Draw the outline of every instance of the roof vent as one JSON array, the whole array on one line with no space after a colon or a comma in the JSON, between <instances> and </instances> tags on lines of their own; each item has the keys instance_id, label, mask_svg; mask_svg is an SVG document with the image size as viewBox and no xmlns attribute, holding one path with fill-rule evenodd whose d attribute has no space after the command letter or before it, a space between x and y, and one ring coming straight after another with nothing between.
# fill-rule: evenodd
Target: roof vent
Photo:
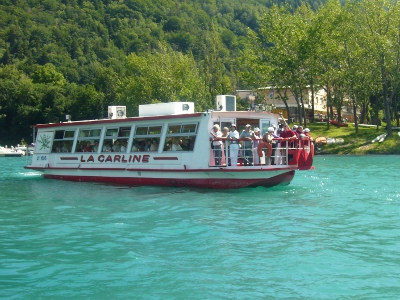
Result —
<instances>
[{"instance_id":1,"label":"roof vent","mask_svg":"<svg viewBox=\"0 0 400 300\"><path fill-rule=\"evenodd\" d=\"M126 106L108 106L108 118L111 119L121 119L126 118Z\"/></svg>"},{"instance_id":2,"label":"roof vent","mask_svg":"<svg viewBox=\"0 0 400 300\"><path fill-rule=\"evenodd\" d=\"M216 100L216 110L219 111L236 111L236 96L232 95L217 95Z\"/></svg>"},{"instance_id":3,"label":"roof vent","mask_svg":"<svg viewBox=\"0 0 400 300\"><path fill-rule=\"evenodd\" d=\"M169 102L167 103L161 103L151 104L139 105L139 116L142 117L149 116L166 115L183 114L194 113L194 102Z\"/></svg>"}]
</instances>

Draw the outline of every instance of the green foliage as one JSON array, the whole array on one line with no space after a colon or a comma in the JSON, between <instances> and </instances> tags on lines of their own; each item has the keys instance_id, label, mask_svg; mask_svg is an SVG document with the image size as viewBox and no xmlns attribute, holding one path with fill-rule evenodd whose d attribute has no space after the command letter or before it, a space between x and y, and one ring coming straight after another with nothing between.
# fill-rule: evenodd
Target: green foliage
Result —
<instances>
[{"instance_id":1,"label":"green foliage","mask_svg":"<svg viewBox=\"0 0 400 300\"><path fill-rule=\"evenodd\" d=\"M256 88L271 82L283 86L301 87L313 82L317 85L330 87L332 94L331 104L340 109L344 95L351 95L357 105L374 114L376 109L385 108L382 83L387 83L387 95L394 94L398 81L398 29L399 7L383 1L350 2L344 5L332 0L324 6L319 2L311 2L309 8L297 1L286 2L287 6L273 6L271 1L193 1L189 3L180 1L73 1L3 1L0 5L0 136L5 141L31 140L29 125L37 123L58 122L64 119L65 114L71 114L74 120L106 117L107 105L127 105L129 115L136 115L139 104L172 101L195 101L197 111L213 107L213 100L217 94L233 93L236 88ZM398 137L388 138L385 142L371 145L370 141L380 133L374 128L360 128L360 134L354 134L354 127L326 129L325 125L320 129L311 127L313 134L345 138L345 144L326 145L325 153L399 153ZM238 101L238 109L247 109L246 101ZM382 66L387 77L381 77ZM262 16L267 7L267 14Z\"/></svg>"},{"instance_id":2,"label":"green foliage","mask_svg":"<svg viewBox=\"0 0 400 300\"><path fill-rule=\"evenodd\" d=\"M246 3L236 0L226 2L200 1L155 0L151 1L139 0L112 1L106 0L80 1L30 0L26 1L1 1L0 6L0 72L2 81L0 85L0 137L10 143L17 143L23 134L27 141L30 134L29 125L46 122L57 122L64 119L65 114L71 114L74 119L106 116L107 105L126 104L131 115L137 115L137 106L142 103L186 100L195 101L197 110L213 107L213 99L217 93L227 92L232 93L237 86L236 69L246 69L245 65L232 68L233 58L238 56L247 43L246 27L257 28L261 12L269 2L253 1ZM219 44L214 47L210 31Z\"/></svg>"},{"instance_id":3,"label":"green foliage","mask_svg":"<svg viewBox=\"0 0 400 300\"><path fill-rule=\"evenodd\" d=\"M55 67L55 66L49 63L45 64L47 65L41 66L37 66L36 70L32 73L31 77L34 83L38 83L49 84L57 86L62 86L66 84L67 83L62 73L58 72Z\"/></svg>"},{"instance_id":4,"label":"green foliage","mask_svg":"<svg viewBox=\"0 0 400 300\"><path fill-rule=\"evenodd\" d=\"M332 116L334 107L340 119L344 104L353 109L358 108L361 112L361 120L365 121L369 106L373 108L374 115L378 117L378 110L383 109L385 118L390 121L392 114L398 108L394 99L399 98L400 68L400 46L399 39L400 3L383 0L351 1L344 4L335 0L330 0L316 12L306 5L301 5L294 11L288 6L275 5L268 9L262 19L260 31L251 33L254 49L244 52L245 56L255 62L249 72L243 74L246 81L257 78L256 74L270 84L281 89L289 86L297 103L300 120L304 105L302 94L309 85L313 88L324 88L327 93L327 112ZM387 131L391 135L390 122ZM267 66L261 69L259 65Z\"/></svg>"},{"instance_id":5,"label":"green foliage","mask_svg":"<svg viewBox=\"0 0 400 300\"><path fill-rule=\"evenodd\" d=\"M204 82L196 67L196 63L192 55L186 55L168 48L164 53L160 53L141 55L132 54L127 57L127 76L119 84L120 105L122 103L127 105L129 114L133 115L137 115L138 107L141 104L162 102L185 101L194 101L196 105L196 110L203 110L207 108L206 97Z\"/></svg>"}]
</instances>

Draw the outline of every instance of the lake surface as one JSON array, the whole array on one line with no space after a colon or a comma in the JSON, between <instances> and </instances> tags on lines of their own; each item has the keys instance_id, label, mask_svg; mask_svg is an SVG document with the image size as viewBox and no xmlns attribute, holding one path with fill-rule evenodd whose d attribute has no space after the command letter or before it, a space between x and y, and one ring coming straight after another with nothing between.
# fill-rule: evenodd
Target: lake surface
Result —
<instances>
[{"instance_id":1,"label":"lake surface","mask_svg":"<svg viewBox=\"0 0 400 300\"><path fill-rule=\"evenodd\" d=\"M67 182L43 179L39 173L23 169L25 158L0 158L0 299L399 299L400 288L400 156L316 156L314 171L298 171L290 186L219 191L184 188L136 187L126 188L88 183Z\"/></svg>"}]
</instances>

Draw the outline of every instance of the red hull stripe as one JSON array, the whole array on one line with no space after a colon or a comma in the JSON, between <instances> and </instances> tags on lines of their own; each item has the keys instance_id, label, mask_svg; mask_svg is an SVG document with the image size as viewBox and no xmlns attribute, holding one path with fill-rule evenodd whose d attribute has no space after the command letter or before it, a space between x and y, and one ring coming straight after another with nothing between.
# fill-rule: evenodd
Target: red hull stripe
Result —
<instances>
[{"instance_id":1,"label":"red hull stripe","mask_svg":"<svg viewBox=\"0 0 400 300\"><path fill-rule=\"evenodd\" d=\"M280 171L284 170L289 171L293 171L297 169L297 166L282 167L278 167L267 169L259 169L251 168L253 169L231 168L221 168L199 169L160 169L138 168L98 168L100 167L92 168L78 166L74 167L41 167L25 166L25 169L39 170L41 171L46 169L61 170L71 170L75 169L86 170L98 171L109 170L124 170L128 171L153 172L223 172L236 173L247 172L259 172Z\"/></svg>"},{"instance_id":2,"label":"red hull stripe","mask_svg":"<svg viewBox=\"0 0 400 300\"><path fill-rule=\"evenodd\" d=\"M178 160L178 157L153 157L153 160Z\"/></svg>"},{"instance_id":3,"label":"red hull stripe","mask_svg":"<svg viewBox=\"0 0 400 300\"><path fill-rule=\"evenodd\" d=\"M271 178L265 179L236 179L232 178L228 179L218 179L214 178L206 179L185 179L171 178L167 179L163 178L140 178L118 177L83 176L48 175L43 176L48 179L55 179L82 182L91 182L108 183L121 185L140 186L144 185L155 186L186 187L191 187L219 189L244 188L245 187L257 187L259 186L270 187L278 185L286 185L290 183L294 176L295 172L294 171L290 171Z\"/></svg>"},{"instance_id":4,"label":"red hull stripe","mask_svg":"<svg viewBox=\"0 0 400 300\"><path fill-rule=\"evenodd\" d=\"M127 169L125 168L91 168L83 167L79 167L80 170L86 170L101 171L105 170L116 171L123 171ZM49 168L52 169L54 168Z\"/></svg>"},{"instance_id":5,"label":"red hull stripe","mask_svg":"<svg viewBox=\"0 0 400 300\"><path fill-rule=\"evenodd\" d=\"M60 160L68 160L66 161L73 160L78 160L78 157L60 157Z\"/></svg>"}]
</instances>

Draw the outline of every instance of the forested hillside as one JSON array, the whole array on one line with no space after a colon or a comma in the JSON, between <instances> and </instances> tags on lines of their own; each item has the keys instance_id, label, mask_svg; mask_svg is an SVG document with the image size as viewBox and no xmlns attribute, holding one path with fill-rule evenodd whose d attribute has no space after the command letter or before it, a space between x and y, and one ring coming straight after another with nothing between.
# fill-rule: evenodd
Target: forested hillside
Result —
<instances>
[{"instance_id":1,"label":"forested hillside","mask_svg":"<svg viewBox=\"0 0 400 300\"><path fill-rule=\"evenodd\" d=\"M247 34L248 29L258 31L261 17L265 9L273 4L273 0L208 0L181 1L177 0L124 0L120 1L104 0L22 0L18 1L4 0L0 2L0 144L19 142L21 138L30 139L29 125L47 122L58 122L64 119L65 114L71 114L74 120L105 117L107 105L127 105L129 115L136 115L138 104L147 103L186 100L195 100L197 110L210 108L215 95L222 93L233 93L236 88L250 88L260 83L241 80L241 72L248 67L244 64L238 64L238 60L250 44ZM299 5L300 1L285 1L294 8ZM312 1L310 6L314 9L321 5L320 1Z\"/></svg>"}]
</instances>

